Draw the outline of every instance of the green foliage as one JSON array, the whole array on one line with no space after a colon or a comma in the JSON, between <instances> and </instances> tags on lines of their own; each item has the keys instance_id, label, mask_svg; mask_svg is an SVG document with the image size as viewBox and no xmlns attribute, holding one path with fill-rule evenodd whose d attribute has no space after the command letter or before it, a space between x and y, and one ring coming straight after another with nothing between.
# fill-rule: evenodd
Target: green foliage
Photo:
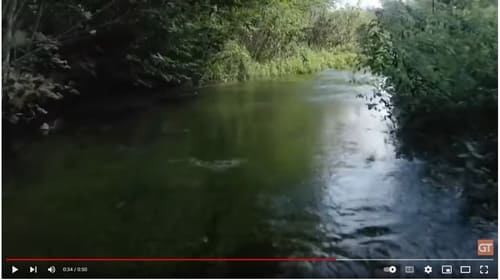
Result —
<instances>
[{"instance_id":1,"label":"green foliage","mask_svg":"<svg viewBox=\"0 0 500 280\"><path fill-rule=\"evenodd\" d=\"M332 10L330 0L252 0L246 1L198 0L186 1L176 0L162 1L72 0L66 1L44 0L4 0L3 57L4 72L3 81L7 91L5 112L16 115L27 106L17 106L27 100L42 107L46 94L42 89L47 89L61 99L67 92L83 91L95 94L112 91L117 88L144 87L152 88L161 87L195 86L204 83L215 83L274 77L290 74L310 73L331 67L340 68L350 67L359 58L355 55L358 38L355 31L362 22L366 21L366 14L358 10ZM42 87L32 86L31 77L37 81L45 80L46 85ZM20 94L19 84L24 84L24 93Z\"/></svg>"},{"instance_id":2,"label":"green foliage","mask_svg":"<svg viewBox=\"0 0 500 280\"><path fill-rule=\"evenodd\" d=\"M5 26L8 30L4 36L8 41L4 42L4 54L2 79L3 87L3 105L2 112L3 118L13 124L22 123L27 123L48 113L46 105L51 101L61 100L65 94L78 94L72 81L61 77L71 69L67 60L63 59L60 53L60 41L52 36L47 36L35 30L29 38L27 32L21 29L15 29L15 14L23 12L31 13L36 8L28 6L24 9L17 1L7 1L12 10L7 9L6 16L13 20L12 25Z\"/></svg>"},{"instance_id":3,"label":"green foliage","mask_svg":"<svg viewBox=\"0 0 500 280\"><path fill-rule=\"evenodd\" d=\"M230 40L226 43L221 51L212 57L212 60L205 71L202 81L205 83L216 82L221 82L244 81L248 79L253 62L249 52L235 41Z\"/></svg>"},{"instance_id":4,"label":"green foliage","mask_svg":"<svg viewBox=\"0 0 500 280\"><path fill-rule=\"evenodd\" d=\"M326 10L322 10L315 13L310 31L308 33L308 41L313 45L328 49L332 49L341 47L358 52L360 39L360 32L357 31L364 25L369 23L374 18L369 12L356 8L350 8L342 9L330 11Z\"/></svg>"},{"instance_id":5,"label":"green foliage","mask_svg":"<svg viewBox=\"0 0 500 280\"><path fill-rule=\"evenodd\" d=\"M203 83L228 82L244 81L251 79L263 79L286 76L286 75L309 74L330 68L341 69L351 69L358 64L358 55L352 52L340 51L314 50L308 47L302 47L298 49L292 54L286 57L279 57L263 62L254 61L250 54L245 48L234 41L230 41L225 46L221 52L214 56L212 62L207 68L204 76L202 80Z\"/></svg>"},{"instance_id":6,"label":"green foliage","mask_svg":"<svg viewBox=\"0 0 500 280\"><path fill-rule=\"evenodd\" d=\"M241 44L248 50L250 54L255 60L260 62L272 59L278 56L286 56L292 51L296 43L304 41L305 34L304 29L309 23L308 13L309 11L305 5L309 1L289 1L271 0L265 4L261 4L242 11L243 21L238 24L242 26L236 32L236 37Z\"/></svg>"},{"instance_id":7,"label":"green foliage","mask_svg":"<svg viewBox=\"0 0 500 280\"><path fill-rule=\"evenodd\" d=\"M47 114L47 111L41 107L47 99L59 100L64 96L60 93L69 88L67 88L41 75L35 76L30 73L11 73L4 84L3 90L7 93L4 96L4 106L3 115L12 123L17 123L20 121L28 122L41 114Z\"/></svg>"},{"instance_id":8,"label":"green foliage","mask_svg":"<svg viewBox=\"0 0 500 280\"><path fill-rule=\"evenodd\" d=\"M215 52L219 50L223 42L223 33L226 27L216 5L199 1L191 3L181 1L177 2L171 2L142 10L138 16L140 30L137 31L137 36L126 52L133 71L134 78L137 82L157 85L163 83L177 85L187 82L197 82L202 76L206 63Z\"/></svg>"},{"instance_id":9,"label":"green foliage","mask_svg":"<svg viewBox=\"0 0 500 280\"><path fill-rule=\"evenodd\" d=\"M251 69L250 77L255 78L268 78L284 76L292 74L308 74L317 72L328 68L343 69L351 69L356 65L357 57L356 53L344 52L335 52L323 50L314 50L304 47L299 50L294 54L288 57L275 59L265 63L255 63Z\"/></svg>"},{"instance_id":10,"label":"green foliage","mask_svg":"<svg viewBox=\"0 0 500 280\"><path fill-rule=\"evenodd\" d=\"M368 13L355 9L332 10L328 8L328 1L296 1L271 0L250 4L245 8L234 11L234 17L230 19L231 24L230 33L231 40L227 41L221 51L212 56L202 78L203 83L242 81L249 79L270 78L293 74L302 74L311 73L328 68L337 68L344 69L354 67L358 59L357 53L359 37L357 30L361 25L369 19Z\"/></svg>"},{"instance_id":11,"label":"green foliage","mask_svg":"<svg viewBox=\"0 0 500 280\"><path fill-rule=\"evenodd\" d=\"M497 73L496 4L492 2L487 6L480 1L467 1L462 9L439 2L435 3L434 12L421 3L417 5L409 5L396 1L387 1L377 20L365 25L364 44L365 63L376 73L387 77L387 85L392 94L392 103L397 109L397 115L401 126L411 126L428 127L429 123L438 120L456 121L465 114L487 114L496 112L497 96Z\"/></svg>"},{"instance_id":12,"label":"green foliage","mask_svg":"<svg viewBox=\"0 0 500 280\"><path fill-rule=\"evenodd\" d=\"M370 67L373 72L386 78L383 89L389 93L390 101L378 91L370 99L378 99L382 105L388 107L389 116L396 121L396 134L401 140L400 153L411 157L415 155L441 162L451 163L458 172L452 170L456 176L465 174L465 191L468 198L483 206L490 212L497 207L496 197L497 189L497 112L497 2L492 0L452 1L415 1L408 4L392 0L384 2L384 9L378 13L377 19L365 25L362 30L363 64Z\"/></svg>"}]
</instances>

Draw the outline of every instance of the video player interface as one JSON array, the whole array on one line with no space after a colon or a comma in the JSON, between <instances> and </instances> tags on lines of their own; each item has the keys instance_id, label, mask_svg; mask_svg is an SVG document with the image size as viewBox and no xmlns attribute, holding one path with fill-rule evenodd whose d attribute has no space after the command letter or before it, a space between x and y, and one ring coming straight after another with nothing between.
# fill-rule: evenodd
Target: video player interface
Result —
<instances>
[{"instance_id":1,"label":"video player interface","mask_svg":"<svg viewBox=\"0 0 500 280\"><path fill-rule=\"evenodd\" d=\"M227 0L90 0L52 1L42 0L2 0L2 278L426 278L438 279L457 278L498 279L498 74L497 1L491 0Z\"/></svg>"}]
</instances>

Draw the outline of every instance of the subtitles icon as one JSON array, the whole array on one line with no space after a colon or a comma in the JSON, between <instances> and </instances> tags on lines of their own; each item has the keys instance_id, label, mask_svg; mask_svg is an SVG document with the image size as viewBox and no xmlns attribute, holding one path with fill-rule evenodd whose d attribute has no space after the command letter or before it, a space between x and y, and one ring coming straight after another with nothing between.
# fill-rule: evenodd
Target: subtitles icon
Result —
<instances>
[{"instance_id":1,"label":"subtitles icon","mask_svg":"<svg viewBox=\"0 0 500 280\"><path fill-rule=\"evenodd\" d=\"M494 241L492 240L478 240L478 246L477 253L478 251L478 256L493 256L494 254Z\"/></svg>"},{"instance_id":2,"label":"subtitles icon","mask_svg":"<svg viewBox=\"0 0 500 280\"><path fill-rule=\"evenodd\" d=\"M405 266L405 273L409 274L413 274L415 272L414 267L415 266Z\"/></svg>"}]
</instances>

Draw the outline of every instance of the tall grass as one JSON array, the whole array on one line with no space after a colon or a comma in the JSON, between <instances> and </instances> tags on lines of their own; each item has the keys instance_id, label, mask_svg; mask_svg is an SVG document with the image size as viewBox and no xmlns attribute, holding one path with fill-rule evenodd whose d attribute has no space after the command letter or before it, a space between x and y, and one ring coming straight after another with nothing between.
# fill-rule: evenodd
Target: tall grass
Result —
<instances>
[{"instance_id":1,"label":"tall grass","mask_svg":"<svg viewBox=\"0 0 500 280\"><path fill-rule=\"evenodd\" d=\"M355 67L358 61L358 55L353 52L343 50L329 51L320 49L316 50L306 47L299 47L293 54L286 57L279 57L263 62L259 62L253 59L246 49L235 41L229 41L225 45L221 52L217 53L209 64L202 79L202 83L222 83L242 81L254 79L262 79L280 77L290 75L308 74L331 68L338 69L349 69Z\"/></svg>"}]
</instances>

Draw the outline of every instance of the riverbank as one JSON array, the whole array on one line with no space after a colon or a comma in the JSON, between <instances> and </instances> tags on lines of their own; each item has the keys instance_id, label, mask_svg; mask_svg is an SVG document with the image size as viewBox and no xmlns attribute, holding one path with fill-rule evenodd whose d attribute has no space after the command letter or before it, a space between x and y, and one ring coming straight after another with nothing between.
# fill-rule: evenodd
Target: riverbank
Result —
<instances>
[{"instance_id":1,"label":"riverbank","mask_svg":"<svg viewBox=\"0 0 500 280\"><path fill-rule=\"evenodd\" d=\"M354 69L359 65L360 55L353 50L331 49L333 50L319 49L314 49L307 47L303 47L296 50L291 54L287 56L274 58L268 61L260 62L255 60L247 49L236 42L231 41L224 46L223 50L214 57L212 62L208 66L203 76L201 81L206 84L240 82L250 80L266 79L297 75L310 74L319 72L328 69L335 69L339 70Z\"/></svg>"},{"instance_id":2,"label":"riverbank","mask_svg":"<svg viewBox=\"0 0 500 280\"><path fill-rule=\"evenodd\" d=\"M217 85L231 84L253 80L259 80L280 79L287 76L291 77L316 73L326 69L353 69L359 64L359 55L352 51L346 50L315 50L308 48L302 48L293 55L285 58L278 58L265 62L258 62L251 58L247 50L233 42L214 58L212 64L208 67L199 84L187 83L176 86L158 86L151 88L140 86L128 86L115 81L110 81L104 84L92 84L91 79L80 89L78 94L70 94L44 104L43 113L38 112L27 122L11 122L4 118L4 125L7 129L6 137L14 137L11 133L20 133L24 130L38 131L47 135L63 128L62 123L68 118L74 118L78 116L98 115L110 117L114 114L119 115L136 110L143 110L159 102L177 102L196 97L200 89Z\"/></svg>"},{"instance_id":3,"label":"riverbank","mask_svg":"<svg viewBox=\"0 0 500 280\"><path fill-rule=\"evenodd\" d=\"M71 111L71 107L60 110L56 106L70 106L74 103L65 99L84 100L73 96L98 95L116 90L117 102L121 97L119 93L135 89L175 89L162 92L175 100L177 88L195 88L203 85L272 78L287 75L312 73L329 68L345 69L354 63L359 49L357 29L372 17L372 13L358 8L333 9L330 1L325 0L315 1L289 0L210 3L203 1L178 1L167 4L138 1L123 3L89 3L83 0L72 3L41 3L35 5L9 0L6 4L6 18L10 18L4 30L6 41L3 61L3 119L12 124L31 126L30 122L41 123L50 122L59 111ZM47 17L47 11L56 16ZM129 98L126 92L122 98Z\"/></svg>"}]
</instances>

